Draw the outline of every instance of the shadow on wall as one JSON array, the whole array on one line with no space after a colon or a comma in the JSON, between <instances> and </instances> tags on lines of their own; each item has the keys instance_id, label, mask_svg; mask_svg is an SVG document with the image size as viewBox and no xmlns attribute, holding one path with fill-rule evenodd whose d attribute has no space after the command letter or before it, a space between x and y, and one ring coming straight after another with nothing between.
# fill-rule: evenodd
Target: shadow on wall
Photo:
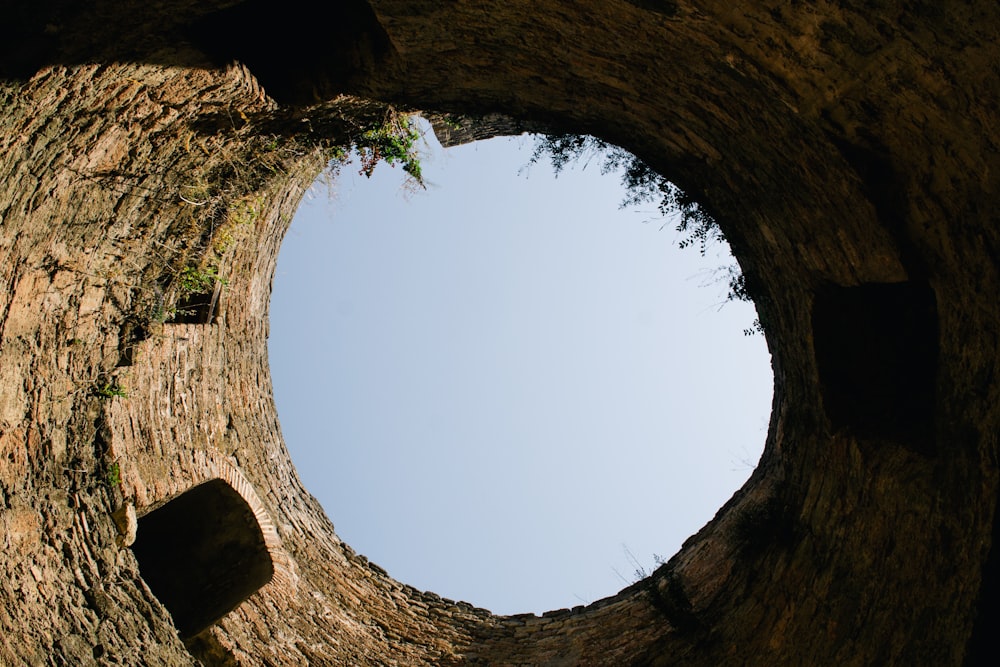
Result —
<instances>
[{"instance_id":1,"label":"shadow on wall","mask_svg":"<svg viewBox=\"0 0 1000 667\"><path fill-rule=\"evenodd\" d=\"M138 561L141 575L151 590L171 614L181 637L187 639L206 629L240 604L272 579L274 568L261 528L251 507L233 487L222 479L214 479L196 486L139 519L136 540L132 547Z\"/></svg>"},{"instance_id":2,"label":"shadow on wall","mask_svg":"<svg viewBox=\"0 0 1000 667\"><path fill-rule=\"evenodd\" d=\"M4 14L6 30L0 43L0 80L27 80L44 66L113 61L120 58L185 67L205 67L207 58L218 67L238 60L248 66L271 96L283 102L315 103L317 94L332 98L353 78L391 56L392 48L387 35L366 0L342 0L328 5L322 21L309 20L316 3L311 0L287 0L277 5L271 0L208 0L197 3L174 0L155 2L103 2L97 12L92 5L62 0L37 0L33 2L18 2ZM267 35L267 39L254 39L253 35Z\"/></svg>"}]
</instances>

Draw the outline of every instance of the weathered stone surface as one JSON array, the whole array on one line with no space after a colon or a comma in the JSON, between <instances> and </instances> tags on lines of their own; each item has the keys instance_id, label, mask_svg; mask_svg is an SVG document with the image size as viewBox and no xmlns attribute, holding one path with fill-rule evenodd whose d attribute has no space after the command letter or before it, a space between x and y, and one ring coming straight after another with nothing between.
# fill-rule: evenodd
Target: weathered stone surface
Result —
<instances>
[{"instance_id":1,"label":"weathered stone surface","mask_svg":"<svg viewBox=\"0 0 1000 667\"><path fill-rule=\"evenodd\" d=\"M138 527L138 520L134 505L130 502L124 504L112 513L112 517L119 534L116 540L116 544L120 547L128 547L134 544Z\"/></svg>"},{"instance_id":2,"label":"weathered stone surface","mask_svg":"<svg viewBox=\"0 0 1000 667\"><path fill-rule=\"evenodd\" d=\"M893 2L597 1L567 3L382 0L340 3L330 23L320 21L313 1L108 2L77 10L62 2L19 3L0 51L0 469L0 664L452 665L994 664L999 574L996 515L1000 389L995 372L1000 334L998 222L1000 7L990 0L946 4ZM719 219L748 277L774 358L775 400L764 458L748 484L677 555L648 579L588 607L537 617L500 617L403 586L341 542L315 500L301 487L281 440L266 358L267 305L277 249L297 202L322 165L311 140L349 138L352 117L379 112L341 92L457 115L499 113L564 132L590 132L629 148L684 187ZM242 485L274 566L273 579L211 629L183 643L169 614L143 582L133 552L118 547L113 510L130 501L140 516L212 478ZM170 323L184 269L213 270L228 281L201 322ZM898 340L915 358L866 359L865 328L895 355ZM869 403L889 393L886 423ZM905 366L915 380L884 377ZM898 397L911 389L920 411ZM879 303L900 317L880 318Z\"/></svg>"}]
</instances>

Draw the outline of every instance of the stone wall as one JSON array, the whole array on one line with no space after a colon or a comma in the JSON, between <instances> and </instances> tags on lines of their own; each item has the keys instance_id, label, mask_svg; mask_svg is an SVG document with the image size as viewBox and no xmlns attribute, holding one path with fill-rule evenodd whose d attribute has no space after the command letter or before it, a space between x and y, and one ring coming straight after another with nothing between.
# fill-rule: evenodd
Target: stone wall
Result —
<instances>
[{"instance_id":1,"label":"stone wall","mask_svg":"<svg viewBox=\"0 0 1000 667\"><path fill-rule=\"evenodd\" d=\"M994 3L812 3L807 7L761 2L401 2L343 3L335 46L325 48L318 22L286 35L279 30L317 12L313 2L98 3L88 13L45 2L14 14L0 85L0 366L0 664L453 665L992 664L997 603L996 508L1000 386L995 380L1000 328L997 211L1000 11ZM719 220L747 276L774 358L776 391L765 455L746 487L654 575L593 606L506 618L405 586L339 540L328 517L301 485L285 449L272 397L266 350L268 298L278 246L302 194L325 163L322 146L348 142L387 111L382 105L339 95L345 92L466 117L497 112L560 132L591 132L634 151L683 186ZM128 506L142 517L196 485L223 478L247 506L274 568L270 581L206 632L182 639L170 615L145 583L129 542ZM206 279L214 306L186 321L184 276Z\"/></svg>"}]
</instances>

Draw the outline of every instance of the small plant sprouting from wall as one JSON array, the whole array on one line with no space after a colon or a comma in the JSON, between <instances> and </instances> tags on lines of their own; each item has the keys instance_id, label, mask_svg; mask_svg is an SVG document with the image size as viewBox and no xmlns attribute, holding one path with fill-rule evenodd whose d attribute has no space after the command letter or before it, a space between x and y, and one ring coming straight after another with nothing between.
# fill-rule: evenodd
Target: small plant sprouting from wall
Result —
<instances>
[{"instance_id":1,"label":"small plant sprouting from wall","mask_svg":"<svg viewBox=\"0 0 1000 667\"><path fill-rule=\"evenodd\" d=\"M228 285L228 280L220 276L217 266L210 265L204 268L193 266L184 267L176 276L177 292L178 297L176 303L163 307L159 314L161 322L204 324L212 322L219 300L222 287Z\"/></svg>"},{"instance_id":2,"label":"small plant sprouting from wall","mask_svg":"<svg viewBox=\"0 0 1000 667\"><path fill-rule=\"evenodd\" d=\"M370 176L379 162L402 166L412 185L424 187L417 148L423 136L413 114L401 112L383 104L346 97L306 118L291 115L278 122L271 118L269 126L255 125L260 119L243 116L244 124L234 128L223 119L215 130L220 142L214 154L220 156L213 168L191 175L190 182L180 186L178 194L192 220L206 226L193 225L202 238L182 249L169 262L169 284L158 279L154 302L150 307L149 324L211 324L219 312L222 288L229 285L220 268L226 257L267 213L267 200L261 189L275 177L285 175L302 163L323 160L333 174L355 153L363 175ZM247 128L253 126L258 136L249 136Z\"/></svg>"},{"instance_id":3,"label":"small plant sprouting from wall","mask_svg":"<svg viewBox=\"0 0 1000 667\"><path fill-rule=\"evenodd\" d=\"M227 280L219 276L218 269L214 267L210 267L203 269L188 266L184 268L179 275L179 288L182 293L186 295L201 294L206 293L212 290L217 282L223 285L229 284Z\"/></svg>"},{"instance_id":4,"label":"small plant sprouting from wall","mask_svg":"<svg viewBox=\"0 0 1000 667\"><path fill-rule=\"evenodd\" d=\"M105 477L105 482L108 487L112 489L118 488L121 484L121 472L119 462L113 462L108 466Z\"/></svg>"},{"instance_id":5,"label":"small plant sprouting from wall","mask_svg":"<svg viewBox=\"0 0 1000 667\"><path fill-rule=\"evenodd\" d=\"M98 397L108 399L117 397L124 398L128 396L127 390L115 381L106 381L104 382L98 382L93 389L93 393Z\"/></svg>"},{"instance_id":6,"label":"small plant sprouting from wall","mask_svg":"<svg viewBox=\"0 0 1000 667\"><path fill-rule=\"evenodd\" d=\"M654 565L650 567L643 565L638 558L627 545L622 544L622 551L629 565L633 570L631 576L627 577L620 572L617 568L611 567L615 574L626 586L631 585L648 578L652 575L655 570L666 563L666 559L658 554L654 553L652 555Z\"/></svg>"},{"instance_id":7,"label":"small plant sprouting from wall","mask_svg":"<svg viewBox=\"0 0 1000 667\"><path fill-rule=\"evenodd\" d=\"M391 112L381 125L363 132L355 142L353 147L360 160L360 173L368 177L372 175L377 164L382 161L391 166L401 164L404 172L411 176L418 185L423 186L421 166L416 147L422 136L412 115Z\"/></svg>"},{"instance_id":8,"label":"small plant sprouting from wall","mask_svg":"<svg viewBox=\"0 0 1000 667\"><path fill-rule=\"evenodd\" d=\"M196 308L179 308L175 306L158 306L153 311L151 319L155 324L164 324L168 322L176 320L178 318L191 317L197 314Z\"/></svg>"},{"instance_id":9,"label":"small plant sprouting from wall","mask_svg":"<svg viewBox=\"0 0 1000 667\"><path fill-rule=\"evenodd\" d=\"M259 195L246 195L235 200L229 205L223 223L214 232L212 239L212 249L217 257L220 258L241 239L248 234L248 230L260 217L264 203L263 197Z\"/></svg>"}]
</instances>

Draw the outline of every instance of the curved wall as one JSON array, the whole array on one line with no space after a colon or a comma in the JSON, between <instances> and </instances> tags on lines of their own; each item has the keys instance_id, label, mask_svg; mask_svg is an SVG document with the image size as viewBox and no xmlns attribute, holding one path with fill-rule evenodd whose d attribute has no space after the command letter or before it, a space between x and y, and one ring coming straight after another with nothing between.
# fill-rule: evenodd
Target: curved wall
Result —
<instances>
[{"instance_id":1,"label":"curved wall","mask_svg":"<svg viewBox=\"0 0 1000 667\"><path fill-rule=\"evenodd\" d=\"M14 47L6 46L0 138L0 492L6 556L0 563L0 661L11 664L110 662L185 664L193 651L208 663L279 664L975 664L992 658L997 573L993 550L1000 412L994 371L1000 327L997 220L997 4L815 3L807 7L751 2L372 2L374 14L352 9L337 47L327 52L304 38L298 60L243 29L284 23L308 1L285 6L256 0L246 3L101 3L85 15L42 4L13 15ZM590 607L534 616L500 617L398 584L341 543L313 499L300 486L284 449L271 397L265 347L267 301L276 250L288 218L321 163L304 138L350 134L344 109L376 118L371 106L333 96L348 91L433 110L472 114L500 111L562 131L594 133L634 151L698 198L721 223L748 277L774 358L776 393L766 453L750 482L670 562L644 581ZM195 475L200 454L233 458L257 492L299 574L295 589L267 586L186 648L166 612L141 584L135 559L117 546L111 512L127 501L148 505L170 496L171 475ZM877 411L842 401L872 373L898 373L906 356L872 369L864 336L873 330L914 349L920 429L869 427ZM184 268L210 265L229 281L216 324L171 326L160 314ZM203 48L205 16L232 28L212 58L240 57L252 67L213 68ZM907 396L887 398L894 421L911 414ZM882 384L893 393L912 385L895 376ZM240 4L241 16L212 13L228 4ZM900 318L877 317L881 298ZM829 368L861 369L830 377Z\"/></svg>"}]
</instances>

